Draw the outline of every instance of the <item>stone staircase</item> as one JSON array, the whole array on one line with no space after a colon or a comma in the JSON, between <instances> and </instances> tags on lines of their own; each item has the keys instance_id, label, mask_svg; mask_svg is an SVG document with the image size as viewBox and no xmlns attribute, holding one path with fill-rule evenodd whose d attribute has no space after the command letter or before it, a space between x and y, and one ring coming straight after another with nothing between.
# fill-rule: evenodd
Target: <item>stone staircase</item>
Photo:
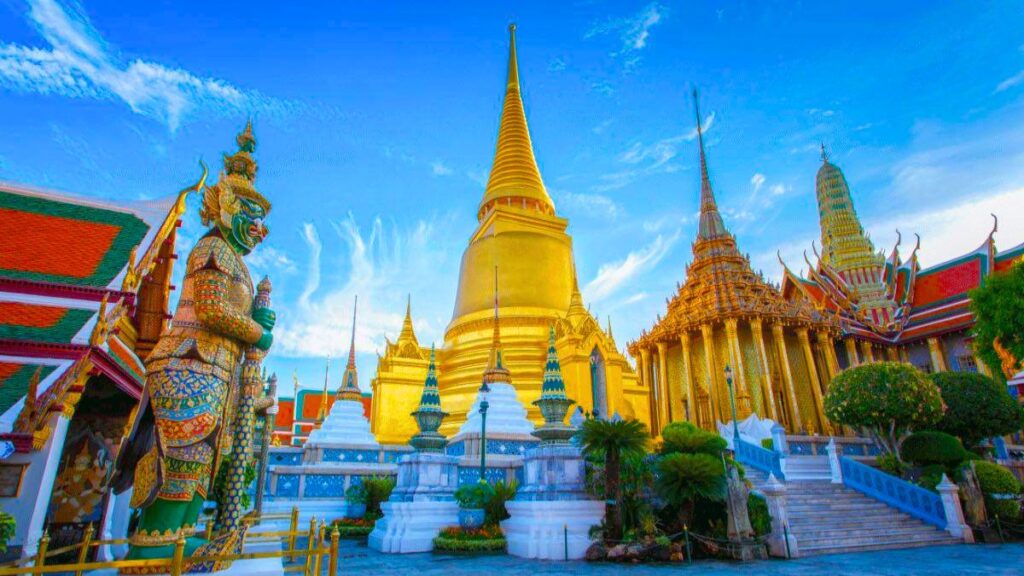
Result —
<instances>
[{"instance_id":1,"label":"stone staircase","mask_svg":"<svg viewBox=\"0 0 1024 576\"><path fill-rule=\"evenodd\" d=\"M793 457L786 458L786 506L790 533L796 538L800 556L957 544L963 542L948 533L843 485L830 483L827 457ZM746 475L757 488L767 480L765 473L747 467Z\"/></svg>"}]
</instances>

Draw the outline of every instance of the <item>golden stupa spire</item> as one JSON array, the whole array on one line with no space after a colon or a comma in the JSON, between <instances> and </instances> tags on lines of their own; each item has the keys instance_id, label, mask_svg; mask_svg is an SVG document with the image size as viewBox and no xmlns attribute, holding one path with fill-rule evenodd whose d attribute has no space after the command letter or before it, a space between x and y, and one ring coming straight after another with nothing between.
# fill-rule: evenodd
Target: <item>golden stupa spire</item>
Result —
<instances>
[{"instance_id":1,"label":"golden stupa spire","mask_svg":"<svg viewBox=\"0 0 1024 576\"><path fill-rule=\"evenodd\" d=\"M410 341L418 344L415 336L411 314L411 293L407 298L407 307L401 331L397 342L403 342Z\"/></svg>"},{"instance_id":2,"label":"golden stupa spire","mask_svg":"<svg viewBox=\"0 0 1024 576\"><path fill-rule=\"evenodd\" d=\"M701 179L700 215L698 239L710 239L722 236L729 235L717 207L710 181L707 166L699 104L698 90L694 89L693 94L695 108Z\"/></svg>"},{"instance_id":3,"label":"golden stupa spire","mask_svg":"<svg viewBox=\"0 0 1024 576\"><path fill-rule=\"evenodd\" d=\"M498 275L498 267L495 265L494 274L494 320L491 355L488 364L488 369L502 368L500 333L499 308Z\"/></svg>"},{"instance_id":4,"label":"golden stupa spire","mask_svg":"<svg viewBox=\"0 0 1024 576\"><path fill-rule=\"evenodd\" d=\"M317 420L317 426L326 419L328 398L329 367L330 365L330 357L328 354L325 364L325 375L322 393L319 406ZM298 382L296 375L296 383Z\"/></svg>"},{"instance_id":5,"label":"golden stupa spire","mask_svg":"<svg viewBox=\"0 0 1024 576\"><path fill-rule=\"evenodd\" d=\"M336 393L336 398L342 400L359 400L361 397L361 391L358 385L358 378L355 360L355 337L357 313L358 301L358 294L354 299L350 347L347 365L342 377L342 381Z\"/></svg>"},{"instance_id":6,"label":"golden stupa spire","mask_svg":"<svg viewBox=\"0 0 1024 576\"><path fill-rule=\"evenodd\" d=\"M481 220L492 205L499 202L549 213L554 213L554 206L545 189L534 155L520 91L515 36L515 25L509 25L510 45L506 89L494 160L478 216Z\"/></svg>"}]
</instances>

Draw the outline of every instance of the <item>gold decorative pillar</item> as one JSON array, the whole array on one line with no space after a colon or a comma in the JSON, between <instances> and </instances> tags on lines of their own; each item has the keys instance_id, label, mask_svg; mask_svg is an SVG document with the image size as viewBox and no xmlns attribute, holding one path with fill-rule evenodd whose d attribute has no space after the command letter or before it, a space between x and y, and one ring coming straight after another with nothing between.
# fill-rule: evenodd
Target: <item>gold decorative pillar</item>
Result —
<instances>
[{"instance_id":1,"label":"gold decorative pillar","mask_svg":"<svg viewBox=\"0 0 1024 576\"><path fill-rule=\"evenodd\" d=\"M828 372L828 383L839 373L838 361L832 341L827 332L820 331L816 333L816 340L820 349L825 359ZM823 391L827 390L827 385L823 387Z\"/></svg>"},{"instance_id":2,"label":"gold decorative pillar","mask_svg":"<svg viewBox=\"0 0 1024 576\"><path fill-rule=\"evenodd\" d=\"M851 337L844 338L844 340L850 367L858 366L860 363L856 346L856 341Z\"/></svg>"},{"instance_id":3,"label":"gold decorative pillar","mask_svg":"<svg viewBox=\"0 0 1024 576\"><path fill-rule=\"evenodd\" d=\"M708 381L708 390L711 407L712 417L714 421L712 424L712 430L716 430L717 422L722 421L719 403L719 394L715 384L717 380L717 371L715 368L713 338L713 326L705 324L701 326L702 338L705 350L705 364Z\"/></svg>"},{"instance_id":4,"label":"gold decorative pillar","mask_svg":"<svg viewBox=\"0 0 1024 576\"><path fill-rule=\"evenodd\" d=\"M659 411L660 421L663 427L672 421L671 408L671 397L667 366L667 344L663 342L656 342L658 357L658 370L659 374L658 381L660 390L659 407Z\"/></svg>"},{"instance_id":5,"label":"gold decorative pillar","mask_svg":"<svg viewBox=\"0 0 1024 576\"><path fill-rule=\"evenodd\" d=\"M736 406L738 419L743 419L751 415L751 400L746 381L746 375L743 364L742 351L738 337L738 324L736 319L726 319L725 323L730 359L734 375L734 380L737 387L735 393Z\"/></svg>"},{"instance_id":6,"label":"gold decorative pillar","mask_svg":"<svg viewBox=\"0 0 1024 576\"><path fill-rule=\"evenodd\" d=\"M686 391L686 405L688 409L686 415L689 421L699 426L699 420L697 415L698 405L693 383L693 379L691 373L690 348L691 340L688 332L682 332L680 335L681 353L681 365L683 382L681 388Z\"/></svg>"},{"instance_id":7,"label":"gold decorative pillar","mask_svg":"<svg viewBox=\"0 0 1024 576\"><path fill-rule=\"evenodd\" d=\"M885 351L886 349L887 358L889 361L896 362L900 361L897 349L893 346L886 346Z\"/></svg>"},{"instance_id":8,"label":"gold decorative pillar","mask_svg":"<svg viewBox=\"0 0 1024 576\"><path fill-rule=\"evenodd\" d=\"M828 433L827 421L824 415L823 400L820 385L820 380L816 366L813 352L811 348L808 331L805 327L797 328L797 334L804 354L809 376L809 382L817 413L821 433Z\"/></svg>"},{"instance_id":9,"label":"gold decorative pillar","mask_svg":"<svg viewBox=\"0 0 1024 576\"><path fill-rule=\"evenodd\" d=\"M972 342L971 349L971 353L976 365L977 371L980 374L991 377L992 375L991 371L983 359L974 352Z\"/></svg>"},{"instance_id":10,"label":"gold decorative pillar","mask_svg":"<svg viewBox=\"0 0 1024 576\"><path fill-rule=\"evenodd\" d=\"M937 337L928 337L927 342L931 358L933 372L941 372L948 371L948 367L945 359L945 355L941 345L941 343Z\"/></svg>"},{"instance_id":11,"label":"gold decorative pillar","mask_svg":"<svg viewBox=\"0 0 1024 576\"><path fill-rule=\"evenodd\" d=\"M641 356L640 361L641 366L640 373L641 383L647 387L649 391L649 409L651 430L652 434L656 435L657 428L657 400L658 396L656 387L653 382L649 371L650 363L650 354L648 348L641 348L640 353Z\"/></svg>"},{"instance_id":12,"label":"gold decorative pillar","mask_svg":"<svg viewBox=\"0 0 1024 576\"><path fill-rule=\"evenodd\" d=\"M871 363L875 362L871 342L864 340L860 341L861 346L861 350L863 358L863 363Z\"/></svg>"},{"instance_id":13,"label":"gold decorative pillar","mask_svg":"<svg viewBox=\"0 0 1024 576\"><path fill-rule=\"evenodd\" d=\"M785 342L783 326L780 324L773 324L771 328L774 342L775 342L782 371L782 375L785 382L785 388L788 393L787 397L789 405L790 423L790 432L798 432L800 425L800 414L791 367Z\"/></svg>"},{"instance_id":14,"label":"gold decorative pillar","mask_svg":"<svg viewBox=\"0 0 1024 576\"><path fill-rule=\"evenodd\" d=\"M778 422L774 397L774 392L772 378L763 336L763 327L761 319L755 317L750 323L755 345L757 351L760 371L765 384L765 391L763 401L763 408L766 412L768 417Z\"/></svg>"},{"instance_id":15,"label":"gold decorative pillar","mask_svg":"<svg viewBox=\"0 0 1024 576\"><path fill-rule=\"evenodd\" d=\"M901 346L899 350L899 354L902 362L910 364L909 352L906 346Z\"/></svg>"}]
</instances>

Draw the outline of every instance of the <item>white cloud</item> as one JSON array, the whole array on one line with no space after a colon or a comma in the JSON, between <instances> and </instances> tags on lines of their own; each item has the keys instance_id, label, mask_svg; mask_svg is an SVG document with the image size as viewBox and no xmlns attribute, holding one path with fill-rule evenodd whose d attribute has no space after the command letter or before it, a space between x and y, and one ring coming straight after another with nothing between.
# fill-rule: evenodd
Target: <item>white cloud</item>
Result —
<instances>
[{"instance_id":1,"label":"white cloud","mask_svg":"<svg viewBox=\"0 0 1024 576\"><path fill-rule=\"evenodd\" d=\"M261 277L263 272L279 274L281 273L288 274L294 273L298 271L297 265L286 252L282 251L270 246L260 245L259 248L246 257L246 262L253 271L253 277Z\"/></svg>"},{"instance_id":2,"label":"white cloud","mask_svg":"<svg viewBox=\"0 0 1024 576\"><path fill-rule=\"evenodd\" d=\"M565 70L567 66L566 62L563 58L559 57L554 57L550 62L548 68L548 72L559 72Z\"/></svg>"},{"instance_id":3,"label":"white cloud","mask_svg":"<svg viewBox=\"0 0 1024 576\"><path fill-rule=\"evenodd\" d=\"M592 188L597 192L604 192L624 187L641 177L656 173L667 172L675 172L679 170L679 166L672 162L678 154L681 144L695 140L698 135L695 127L688 132L680 135L663 138L650 144L635 142L617 158L618 162L632 167L600 176L601 183ZM703 133L706 135L714 124L715 113L710 113L703 121Z\"/></svg>"},{"instance_id":4,"label":"white cloud","mask_svg":"<svg viewBox=\"0 0 1024 576\"><path fill-rule=\"evenodd\" d=\"M435 161L431 163L431 171L433 175L438 176L447 176L453 174L453 170L441 161Z\"/></svg>"},{"instance_id":5,"label":"white cloud","mask_svg":"<svg viewBox=\"0 0 1024 576\"><path fill-rule=\"evenodd\" d=\"M614 123L614 119L606 119L598 124L592 129L592 133L599 135L605 133L610 126Z\"/></svg>"},{"instance_id":6,"label":"white cloud","mask_svg":"<svg viewBox=\"0 0 1024 576\"><path fill-rule=\"evenodd\" d=\"M764 184L766 180L766 178L763 174L759 173L755 173L751 178L750 182L753 187L754 194L756 194Z\"/></svg>"},{"instance_id":7,"label":"white cloud","mask_svg":"<svg viewBox=\"0 0 1024 576\"><path fill-rule=\"evenodd\" d=\"M665 7L656 2L648 5L638 13L628 17L610 19L592 26L585 35L585 39L612 34L617 35L621 43L619 48L611 53L611 56L616 57L623 55L629 55L626 59L624 65L627 69L635 67L639 61L639 57L630 53L640 51L646 47L653 27L662 22L667 13Z\"/></svg>"},{"instance_id":8,"label":"white cloud","mask_svg":"<svg viewBox=\"0 0 1024 576\"><path fill-rule=\"evenodd\" d=\"M788 191L789 187L785 185L781 184L773 184L769 189L769 193L773 196L782 196Z\"/></svg>"},{"instance_id":9,"label":"white cloud","mask_svg":"<svg viewBox=\"0 0 1024 576\"><path fill-rule=\"evenodd\" d=\"M679 238L681 230L677 229L673 235L668 237L659 234L651 243L637 250L632 251L622 260L607 263L600 266L596 277L588 283L583 290L585 301L595 303L602 301L613 295L627 283L639 275L652 269L662 260Z\"/></svg>"},{"instance_id":10,"label":"white cloud","mask_svg":"<svg viewBox=\"0 0 1024 576\"><path fill-rule=\"evenodd\" d=\"M1000 82L995 89L995 92L1002 92L1018 85L1024 82L1024 69L1016 74Z\"/></svg>"},{"instance_id":11,"label":"white cloud","mask_svg":"<svg viewBox=\"0 0 1024 576\"><path fill-rule=\"evenodd\" d=\"M568 191L552 191L556 198L560 211L564 210L570 216L574 213L580 213L587 216L614 219L618 218L624 211L620 205L606 196L598 194L575 193Z\"/></svg>"},{"instance_id":12,"label":"white cloud","mask_svg":"<svg viewBox=\"0 0 1024 576\"><path fill-rule=\"evenodd\" d=\"M124 61L118 57L115 49L108 44L77 5L62 4L54 0L29 0L28 18L50 49L12 44L0 44L0 86L13 90L70 97L121 101L130 107L133 112L163 122L173 132L185 117L199 108L227 114L249 114L258 109L272 112L287 105L254 92L239 89L222 80L198 77L186 71L139 59Z\"/></svg>"}]
</instances>

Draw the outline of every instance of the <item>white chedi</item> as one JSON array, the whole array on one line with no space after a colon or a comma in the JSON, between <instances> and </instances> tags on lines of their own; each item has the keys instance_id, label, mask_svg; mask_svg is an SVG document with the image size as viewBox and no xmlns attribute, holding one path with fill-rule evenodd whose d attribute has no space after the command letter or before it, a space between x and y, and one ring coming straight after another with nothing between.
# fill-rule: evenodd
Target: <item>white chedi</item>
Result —
<instances>
[{"instance_id":1,"label":"white chedi","mask_svg":"<svg viewBox=\"0 0 1024 576\"><path fill-rule=\"evenodd\" d=\"M307 441L309 445L343 444L348 445L365 445L380 446L370 429L370 424L364 413L364 408L362 402L351 400L336 400L332 406L329 414L320 427L311 432Z\"/></svg>"},{"instance_id":2,"label":"white chedi","mask_svg":"<svg viewBox=\"0 0 1024 576\"><path fill-rule=\"evenodd\" d=\"M527 410L518 399L514 388L511 384L503 383L491 383L487 399L488 404L486 428L487 434L498 433L528 435L534 431L535 427L527 417ZM481 430L480 397L479 392L469 412L466 421L459 430L459 435L466 434L480 434Z\"/></svg>"}]
</instances>

